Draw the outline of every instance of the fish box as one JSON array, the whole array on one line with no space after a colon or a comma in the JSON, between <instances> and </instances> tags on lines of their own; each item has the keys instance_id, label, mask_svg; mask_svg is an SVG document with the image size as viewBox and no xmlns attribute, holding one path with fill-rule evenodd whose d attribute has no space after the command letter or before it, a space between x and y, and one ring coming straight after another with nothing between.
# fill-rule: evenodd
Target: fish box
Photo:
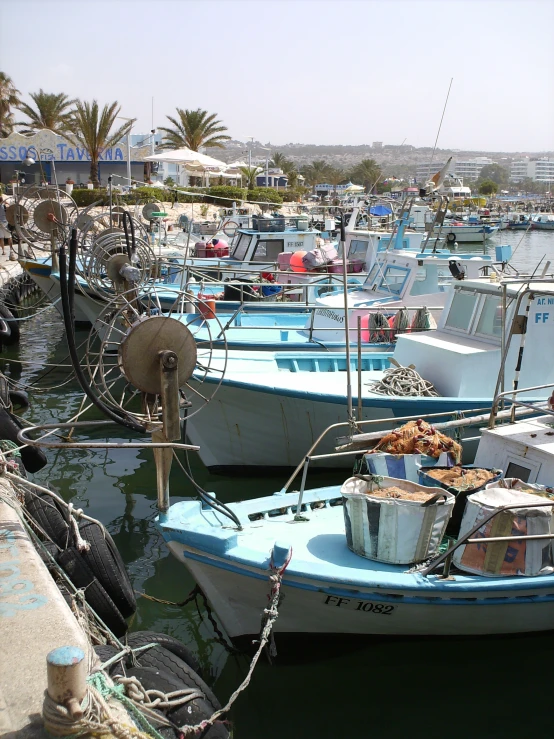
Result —
<instances>
[{"instance_id":1,"label":"fish box","mask_svg":"<svg viewBox=\"0 0 554 739\"><path fill-rule=\"evenodd\" d=\"M253 222L253 230L261 232L280 232L285 231L285 218L281 217L265 218L253 216L252 220Z\"/></svg>"},{"instance_id":2,"label":"fish box","mask_svg":"<svg viewBox=\"0 0 554 739\"><path fill-rule=\"evenodd\" d=\"M554 571L552 553L552 544L550 539L500 541L486 543L487 537L496 537L550 534L552 522L552 506L534 507L534 503L544 504L545 498L519 490L512 490L496 487L491 487L468 496L460 531L460 537L468 532L493 511L504 506L521 504L521 508L503 511L480 527L472 538L482 539L482 543L473 543L460 546L453 554L453 562L462 571L491 577L506 576L531 576L550 574Z\"/></svg>"},{"instance_id":3,"label":"fish box","mask_svg":"<svg viewBox=\"0 0 554 739\"><path fill-rule=\"evenodd\" d=\"M369 559L392 564L409 564L423 561L436 553L444 535L454 504L455 496L441 488L428 488L407 480L385 477L371 487L371 476L350 477L341 488L347 545L355 553ZM397 497L385 497L390 489Z\"/></svg>"},{"instance_id":4,"label":"fish box","mask_svg":"<svg viewBox=\"0 0 554 739\"><path fill-rule=\"evenodd\" d=\"M429 468L435 465L445 465L448 459L447 453L443 453L436 459L430 456L418 453L408 454L394 454L386 452L374 452L376 453L366 454L364 458L370 474L385 476L408 480L415 483L419 482L419 472L422 467Z\"/></svg>"},{"instance_id":5,"label":"fish box","mask_svg":"<svg viewBox=\"0 0 554 739\"><path fill-rule=\"evenodd\" d=\"M195 245L195 255L197 258L228 257L229 255L229 246L219 247L209 247L200 242Z\"/></svg>"}]
</instances>

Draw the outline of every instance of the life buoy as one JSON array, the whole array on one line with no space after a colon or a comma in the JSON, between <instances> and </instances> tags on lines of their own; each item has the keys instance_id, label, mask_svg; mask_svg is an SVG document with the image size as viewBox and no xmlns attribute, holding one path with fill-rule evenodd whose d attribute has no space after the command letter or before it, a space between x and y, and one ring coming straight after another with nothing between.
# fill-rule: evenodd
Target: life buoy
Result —
<instances>
[{"instance_id":1,"label":"life buoy","mask_svg":"<svg viewBox=\"0 0 554 739\"><path fill-rule=\"evenodd\" d=\"M223 224L222 229L226 236L230 238L234 236L236 232L239 227L239 223L232 221L228 221Z\"/></svg>"},{"instance_id":2,"label":"life buoy","mask_svg":"<svg viewBox=\"0 0 554 739\"><path fill-rule=\"evenodd\" d=\"M452 244L456 242L456 234L453 232L449 232L446 237L446 241L450 244Z\"/></svg>"}]
</instances>

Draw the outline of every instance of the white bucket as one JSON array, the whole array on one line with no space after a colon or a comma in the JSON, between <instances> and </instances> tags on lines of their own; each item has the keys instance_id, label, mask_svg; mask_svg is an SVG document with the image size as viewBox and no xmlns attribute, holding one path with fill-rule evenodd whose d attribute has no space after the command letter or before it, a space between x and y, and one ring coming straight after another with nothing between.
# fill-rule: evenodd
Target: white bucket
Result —
<instances>
[{"instance_id":1,"label":"white bucket","mask_svg":"<svg viewBox=\"0 0 554 739\"><path fill-rule=\"evenodd\" d=\"M486 523L471 538L483 538L483 543L477 543L460 546L453 555L453 561L458 568L464 571L492 577L525 575L532 576L553 573L552 543L550 539L523 541L494 542L486 543L486 538L516 535L550 534L552 519L552 508L548 506L534 507L537 503L545 504L545 498L515 489L505 489L498 487L491 487L468 496L460 531L460 537L469 531L490 513L503 506L521 504L521 508L514 509L502 512Z\"/></svg>"},{"instance_id":2,"label":"white bucket","mask_svg":"<svg viewBox=\"0 0 554 739\"><path fill-rule=\"evenodd\" d=\"M455 496L439 487L429 488L404 479L384 477L379 483L381 488L394 486L409 492L421 491L436 496L436 501L425 503L395 498L379 498L368 493L370 483L358 477L351 477L341 487L344 504L344 511L347 545L355 553L372 560L395 564L409 564L423 561L435 554L441 542L454 506Z\"/></svg>"}]
</instances>

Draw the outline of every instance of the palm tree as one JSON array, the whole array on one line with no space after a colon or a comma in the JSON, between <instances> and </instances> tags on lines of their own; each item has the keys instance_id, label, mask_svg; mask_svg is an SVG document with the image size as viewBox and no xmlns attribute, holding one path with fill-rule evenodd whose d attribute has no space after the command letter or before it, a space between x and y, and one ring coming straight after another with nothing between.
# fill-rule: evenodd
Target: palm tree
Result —
<instances>
[{"instance_id":1,"label":"palm tree","mask_svg":"<svg viewBox=\"0 0 554 739\"><path fill-rule=\"evenodd\" d=\"M292 188L296 187L298 183L298 172L295 163L287 159L286 159L282 165L281 168L284 173L288 179L288 186Z\"/></svg>"},{"instance_id":2,"label":"palm tree","mask_svg":"<svg viewBox=\"0 0 554 739\"><path fill-rule=\"evenodd\" d=\"M20 104L19 92L15 87L10 77L0 70L0 137L6 137L12 132L15 124L13 113L11 107L16 107Z\"/></svg>"},{"instance_id":3,"label":"palm tree","mask_svg":"<svg viewBox=\"0 0 554 739\"><path fill-rule=\"evenodd\" d=\"M373 159L365 159L355 166L350 175L350 177L353 183L363 185L368 192L374 187L382 175L380 167Z\"/></svg>"},{"instance_id":4,"label":"palm tree","mask_svg":"<svg viewBox=\"0 0 554 739\"><path fill-rule=\"evenodd\" d=\"M245 179L247 186L248 190L252 190L256 187L257 181L257 175L263 172L262 168L257 166L251 167L244 167L238 167L242 177Z\"/></svg>"},{"instance_id":5,"label":"palm tree","mask_svg":"<svg viewBox=\"0 0 554 739\"><path fill-rule=\"evenodd\" d=\"M329 170L329 165L323 160L314 160L311 164L304 166L301 170L301 174L305 177L306 183L312 187L315 191L315 186L325 181Z\"/></svg>"},{"instance_id":6,"label":"palm tree","mask_svg":"<svg viewBox=\"0 0 554 739\"><path fill-rule=\"evenodd\" d=\"M67 95L63 94L45 93L41 88L38 93L31 93L30 97L35 102L36 110L26 103L22 103L17 107L31 120L20 122L17 125L29 127L21 132L25 134L35 132L38 130L47 129L56 133L61 134L67 131L71 116L71 112L70 108L75 104L76 100L70 100Z\"/></svg>"},{"instance_id":7,"label":"palm tree","mask_svg":"<svg viewBox=\"0 0 554 739\"><path fill-rule=\"evenodd\" d=\"M121 140L129 131L136 119L129 120L112 132L113 125L121 109L117 102L104 106L100 113L98 102L94 99L91 103L77 100L75 109L72 114L68 127L68 137L74 141L75 145L84 147L91 159L90 177L95 187L99 187L98 172L98 166L99 156L103 150L112 146Z\"/></svg>"},{"instance_id":8,"label":"palm tree","mask_svg":"<svg viewBox=\"0 0 554 739\"><path fill-rule=\"evenodd\" d=\"M272 167L282 169L284 172L284 167L289 161L284 153L276 152L272 155L272 159L269 164Z\"/></svg>"},{"instance_id":9,"label":"palm tree","mask_svg":"<svg viewBox=\"0 0 554 739\"><path fill-rule=\"evenodd\" d=\"M345 180L346 176L344 171L339 168L329 167L326 174L326 178L329 184L333 185L334 189L333 191L335 196L337 191L337 185L341 184Z\"/></svg>"},{"instance_id":10,"label":"palm tree","mask_svg":"<svg viewBox=\"0 0 554 739\"><path fill-rule=\"evenodd\" d=\"M228 130L226 126L220 125L222 121L216 120L216 114L209 114L204 110L184 110L177 108L178 119L168 116L168 120L173 124L174 128L160 127L161 131L165 134L161 149L177 149L185 147L197 152L201 146L210 147L224 148L224 143L232 137L221 133Z\"/></svg>"}]
</instances>

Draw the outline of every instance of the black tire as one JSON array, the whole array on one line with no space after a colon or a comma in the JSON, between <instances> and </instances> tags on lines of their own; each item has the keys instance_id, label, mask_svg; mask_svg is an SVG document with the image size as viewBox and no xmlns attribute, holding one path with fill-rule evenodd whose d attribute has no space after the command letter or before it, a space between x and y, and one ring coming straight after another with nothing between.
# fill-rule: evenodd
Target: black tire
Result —
<instances>
[{"instance_id":1,"label":"black tire","mask_svg":"<svg viewBox=\"0 0 554 739\"><path fill-rule=\"evenodd\" d=\"M51 573L57 571L57 569L55 561L59 551L58 545L46 540L42 545L37 547L38 554L47 568Z\"/></svg>"},{"instance_id":2,"label":"black tire","mask_svg":"<svg viewBox=\"0 0 554 739\"><path fill-rule=\"evenodd\" d=\"M446 239L447 243L452 244L456 242L456 236L454 232L451 232L447 234Z\"/></svg>"},{"instance_id":3,"label":"black tire","mask_svg":"<svg viewBox=\"0 0 554 739\"><path fill-rule=\"evenodd\" d=\"M151 631L141 631L129 634L127 640L129 645L134 648L147 645L151 643L155 643L164 648L179 658L202 678L202 671L199 663L194 653L180 641L168 635Z\"/></svg>"},{"instance_id":4,"label":"black tire","mask_svg":"<svg viewBox=\"0 0 554 739\"><path fill-rule=\"evenodd\" d=\"M84 589L86 601L104 623L116 636L121 637L127 632L128 625L112 600L86 564L77 549L70 547L58 555L57 561L68 576L75 587Z\"/></svg>"},{"instance_id":5,"label":"black tire","mask_svg":"<svg viewBox=\"0 0 554 739\"><path fill-rule=\"evenodd\" d=\"M167 649L163 647L156 646L139 653L136 657L138 663L144 667L149 667L167 672L173 675L179 681L202 692L214 712L222 706L213 692L197 673L193 670L182 660Z\"/></svg>"},{"instance_id":6,"label":"black tire","mask_svg":"<svg viewBox=\"0 0 554 739\"><path fill-rule=\"evenodd\" d=\"M9 399L12 405L12 406L16 406L19 408L28 408L30 403L28 394L22 390L9 390Z\"/></svg>"},{"instance_id":7,"label":"black tire","mask_svg":"<svg viewBox=\"0 0 554 739\"><path fill-rule=\"evenodd\" d=\"M108 644L104 645L98 645L94 646L94 650L99 659L102 664L106 662L119 653L120 650L113 646ZM113 674L121 674L124 670L124 662L123 658L108 667L107 671L110 676Z\"/></svg>"},{"instance_id":8,"label":"black tire","mask_svg":"<svg viewBox=\"0 0 554 739\"><path fill-rule=\"evenodd\" d=\"M128 677L134 676L140 681L145 690L160 690L166 693L181 690L185 687L194 687L183 683L170 674L158 669L142 667L134 667L125 671ZM208 704L204 699L198 698L172 710L164 711L167 718L179 727L192 726L210 717L213 712ZM227 739L229 733L223 724L217 724L202 735L204 739Z\"/></svg>"},{"instance_id":9,"label":"black tire","mask_svg":"<svg viewBox=\"0 0 554 739\"><path fill-rule=\"evenodd\" d=\"M136 613L136 601L133 589L122 559L109 532L105 531L105 536L101 527L95 523L85 521L79 525L80 534L90 545L90 550L81 552L81 556L116 605L121 614L126 618Z\"/></svg>"},{"instance_id":10,"label":"black tire","mask_svg":"<svg viewBox=\"0 0 554 739\"><path fill-rule=\"evenodd\" d=\"M22 421L15 415L10 413L4 409L0 409L0 438L10 440L20 446L18 438L19 431L25 427ZM35 473L41 470L49 462L44 452L40 448L32 446L24 446L20 451L23 465L28 472Z\"/></svg>"},{"instance_id":11,"label":"black tire","mask_svg":"<svg viewBox=\"0 0 554 739\"><path fill-rule=\"evenodd\" d=\"M25 493L25 505L27 512L36 523L39 535L43 532L60 548L64 549L72 543L72 536L70 528L55 500L48 494L36 491L31 492L27 490Z\"/></svg>"},{"instance_id":12,"label":"black tire","mask_svg":"<svg viewBox=\"0 0 554 739\"><path fill-rule=\"evenodd\" d=\"M20 332L19 323L15 319L13 312L4 305L0 305L0 343L1 343L7 346L17 344L20 338Z\"/></svg>"}]
</instances>

